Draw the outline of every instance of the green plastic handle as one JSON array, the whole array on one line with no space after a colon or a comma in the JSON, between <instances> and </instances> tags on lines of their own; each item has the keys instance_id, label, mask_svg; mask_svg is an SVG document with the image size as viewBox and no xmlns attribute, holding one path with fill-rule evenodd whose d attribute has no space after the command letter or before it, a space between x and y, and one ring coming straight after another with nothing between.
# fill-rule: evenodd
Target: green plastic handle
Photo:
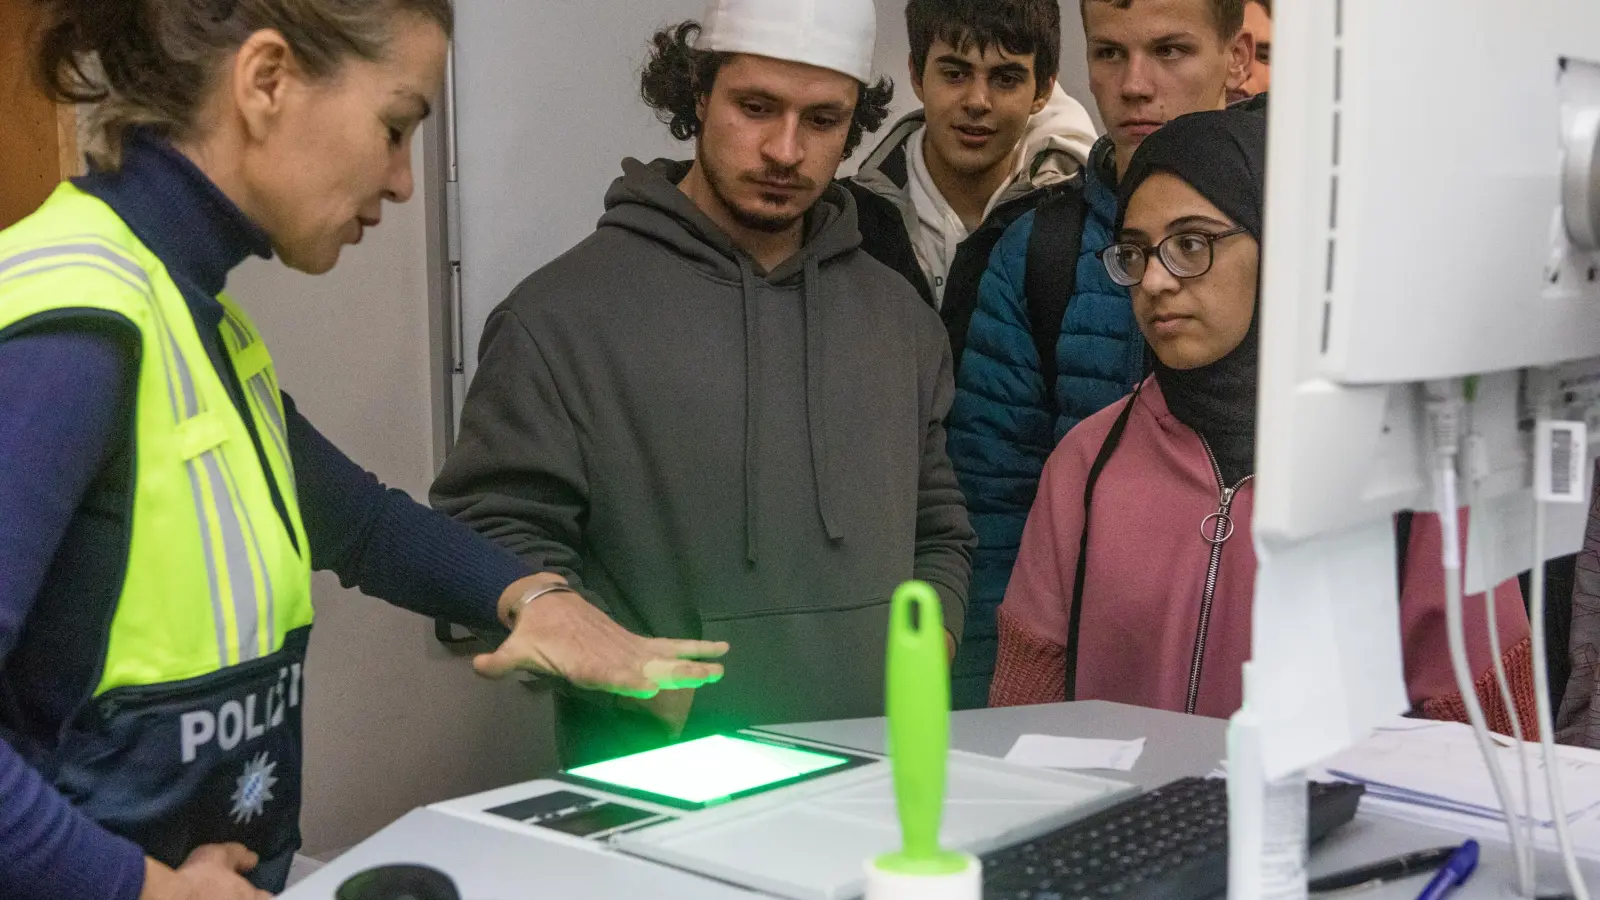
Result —
<instances>
[{"instance_id":1,"label":"green plastic handle","mask_svg":"<svg viewBox=\"0 0 1600 900\"><path fill-rule=\"evenodd\" d=\"M962 855L942 852L938 840L944 801L949 740L950 684L948 650L940 600L933 588L922 581L909 581L899 587L892 599L887 658L887 693L888 741L898 810L903 836L903 851L876 860L880 868L905 874L947 874L964 870L968 863Z\"/></svg>"}]
</instances>

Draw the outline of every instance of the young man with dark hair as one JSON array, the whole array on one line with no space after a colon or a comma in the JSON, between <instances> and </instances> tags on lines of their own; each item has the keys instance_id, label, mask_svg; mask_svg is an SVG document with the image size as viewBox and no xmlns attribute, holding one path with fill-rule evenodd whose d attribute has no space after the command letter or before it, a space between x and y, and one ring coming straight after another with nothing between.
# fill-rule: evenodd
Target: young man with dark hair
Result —
<instances>
[{"instance_id":1,"label":"young man with dark hair","mask_svg":"<svg viewBox=\"0 0 1600 900\"><path fill-rule=\"evenodd\" d=\"M1067 181L1081 168L1097 135L1085 109L1057 86L1060 45L1060 9L1057 0L908 0L905 14L910 45L910 83L925 107L897 123L848 184L856 200L865 250L905 276L944 320L958 367L979 284L993 246L1010 223L1036 204L1044 188Z\"/></svg>"},{"instance_id":2,"label":"young man with dark hair","mask_svg":"<svg viewBox=\"0 0 1600 900\"><path fill-rule=\"evenodd\" d=\"M488 321L456 448L434 487L434 503L505 546L562 573L594 604L641 635L707 635L728 642L727 680L700 691L667 691L644 703L567 690L557 695L557 746L566 765L660 745L674 737L751 725L881 715L890 596L907 578L928 581L943 599L952 655L963 623L973 537L946 450L944 424L954 390L947 342L937 317L901 277L860 251L853 199L834 179L848 148L883 119L888 87L869 80L876 15L869 0L712 0L706 19L657 34L641 93L678 137L695 140L693 161L625 162L596 233L522 283Z\"/></svg>"},{"instance_id":3,"label":"young man with dark hair","mask_svg":"<svg viewBox=\"0 0 1600 900\"><path fill-rule=\"evenodd\" d=\"M1112 283L1097 255L1111 244L1118 182L1139 144L1167 121L1187 113L1224 108L1229 89L1243 84L1253 55L1250 36L1242 30L1244 0L1081 0L1091 88L1109 133L1096 144L1082 178L1018 218L999 241L982 278L979 302L971 323L950 425L949 449L979 538L964 644L955 664L953 688L958 707L985 705L997 648L995 612L1004 596L1046 457L1073 425L1125 395L1144 375L1143 342L1134 323L1128 291Z\"/></svg>"}]
</instances>

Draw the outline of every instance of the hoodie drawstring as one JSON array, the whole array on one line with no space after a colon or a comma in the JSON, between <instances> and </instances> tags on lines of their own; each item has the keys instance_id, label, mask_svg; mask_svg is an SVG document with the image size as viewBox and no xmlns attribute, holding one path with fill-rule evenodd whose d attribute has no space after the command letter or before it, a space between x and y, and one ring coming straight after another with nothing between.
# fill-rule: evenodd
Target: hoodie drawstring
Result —
<instances>
[{"instance_id":1,"label":"hoodie drawstring","mask_svg":"<svg viewBox=\"0 0 1600 900\"><path fill-rule=\"evenodd\" d=\"M758 486L757 456L758 452L759 344L758 309L754 274L749 262L741 255L738 260L742 286L745 339L745 442L744 458L746 562L753 567L757 563L758 525L757 492Z\"/></svg>"},{"instance_id":2,"label":"hoodie drawstring","mask_svg":"<svg viewBox=\"0 0 1600 900\"><path fill-rule=\"evenodd\" d=\"M819 267L815 257L807 257L805 264L802 286L802 306L805 323L805 348L806 412L819 512L828 538L836 543L845 537L835 518L827 487L823 411L825 403L821 383L824 371L822 313L820 304L815 297L819 279Z\"/></svg>"},{"instance_id":3,"label":"hoodie drawstring","mask_svg":"<svg viewBox=\"0 0 1600 900\"><path fill-rule=\"evenodd\" d=\"M815 296L820 278L818 262L813 258L805 262L802 286L802 307L805 335L805 382L806 416L819 514L829 541L843 540L844 533L837 521L827 488L823 409L825 404L821 381L825 369L823 359L823 333L821 307ZM746 562L753 567L758 559L758 427L760 384L758 301L754 272L748 260L740 257L738 261L742 285L745 338L745 447L744 458Z\"/></svg>"}]
</instances>

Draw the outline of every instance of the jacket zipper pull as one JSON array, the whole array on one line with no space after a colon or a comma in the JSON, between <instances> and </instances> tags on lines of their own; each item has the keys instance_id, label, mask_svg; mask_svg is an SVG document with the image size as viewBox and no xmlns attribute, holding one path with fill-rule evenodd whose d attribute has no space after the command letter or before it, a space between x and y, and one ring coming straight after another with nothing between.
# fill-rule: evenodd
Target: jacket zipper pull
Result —
<instances>
[{"instance_id":1,"label":"jacket zipper pull","mask_svg":"<svg viewBox=\"0 0 1600 900\"><path fill-rule=\"evenodd\" d=\"M1237 489L1224 487L1221 492L1218 510L1204 518L1201 524L1201 535L1206 541L1214 546L1219 546L1227 542L1232 536L1234 528L1231 516L1231 504Z\"/></svg>"}]
</instances>

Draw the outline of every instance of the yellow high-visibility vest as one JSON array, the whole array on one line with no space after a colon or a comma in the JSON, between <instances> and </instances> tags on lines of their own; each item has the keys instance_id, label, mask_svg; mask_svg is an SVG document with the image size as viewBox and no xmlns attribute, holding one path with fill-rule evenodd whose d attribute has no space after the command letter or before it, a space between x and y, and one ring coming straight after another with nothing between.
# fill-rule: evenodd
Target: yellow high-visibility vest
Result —
<instances>
[{"instance_id":1,"label":"yellow high-visibility vest","mask_svg":"<svg viewBox=\"0 0 1600 900\"><path fill-rule=\"evenodd\" d=\"M309 544L302 524L278 382L263 338L236 304L223 295L222 344L242 390L267 463L265 471L243 418L210 360L184 297L161 261L109 206L69 184L61 186L36 213L0 234L0 335L25 320L93 311L121 316L139 333L130 546L94 696L85 700L100 721L74 724L55 757L40 765L70 800L165 863L178 864L191 844L239 838L265 856L298 842L299 709L306 638L312 623ZM287 508L288 528L274 504L268 479L274 481ZM139 808L140 819L124 818L124 808Z\"/></svg>"}]
</instances>

